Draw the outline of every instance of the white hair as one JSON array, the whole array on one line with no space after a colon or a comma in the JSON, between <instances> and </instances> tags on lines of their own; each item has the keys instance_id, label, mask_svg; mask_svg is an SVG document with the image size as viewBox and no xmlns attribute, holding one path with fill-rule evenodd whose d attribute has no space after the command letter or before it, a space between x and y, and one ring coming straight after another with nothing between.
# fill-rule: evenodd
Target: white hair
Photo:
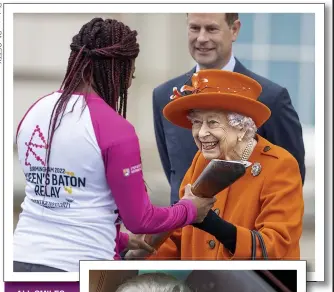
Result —
<instances>
[{"instance_id":1,"label":"white hair","mask_svg":"<svg viewBox=\"0 0 334 292\"><path fill-rule=\"evenodd\" d=\"M161 273L149 273L145 274L139 275L128 280L117 288L116 292L191 292L190 288L189 288L184 284L175 278L167 274Z\"/></svg>"},{"instance_id":2,"label":"white hair","mask_svg":"<svg viewBox=\"0 0 334 292\"><path fill-rule=\"evenodd\" d=\"M240 114L232 112L228 112L230 113L227 113L227 118L229 125L238 129L239 130L243 129L246 131L244 137L245 140L248 140L254 137L257 131L257 128L252 118L244 116Z\"/></svg>"},{"instance_id":3,"label":"white hair","mask_svg":"<svg viewBox=\"0 0 334 292\"><path fill-rule=\"evenodd\" d=\"M257 131L257 128L252 118L244 116L240 114L233 112L224 112L226 115L228 123L230 126L235 128L239 130L243 129L246 131L245 134L243 138L244 140L248 140L254 137ZM190 111L187 117L190 121L191 119L192 121L193 115L197 110L190 110ZM217 110L213 110L217 112L219 111Z\"/></svg>"}]
</instances>

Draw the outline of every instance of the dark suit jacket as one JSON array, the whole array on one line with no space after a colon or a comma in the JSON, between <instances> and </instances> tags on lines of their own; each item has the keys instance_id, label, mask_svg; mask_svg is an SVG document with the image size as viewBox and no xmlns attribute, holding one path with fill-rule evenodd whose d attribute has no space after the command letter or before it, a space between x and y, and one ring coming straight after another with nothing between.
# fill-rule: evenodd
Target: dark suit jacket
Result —
<instances>
[{"instance_id":1,"label":"dark suit jacket","mask_svg":"<svg viewBox=\"0 0 334 292\"><path fill-rule=\"evenodd\" d=\"M173 87L181 88L184 84L189 83L192 75L195 71L194 67L190 72L170 80L154 89L153 94L153 106L155 134L160 157L166 175L171 187L171 204L179 199L179 187L186 172L190 166L193 159L198 149L195 144L190 130L181 128L172 124L164 118L162 111L165 105L169 102ZM262 91L259 100L269 107L271 111L271 117L263 126L258 129L258 134L273 143L284 148L292 154L298 162L303 183L305 176L305 166L304 161L305 153L302 135L302 130L298 116L293 106L287 89L247 69L236 59L234 72L241 73L254 79L262 85Z\"/></svg>"}]
</instances>

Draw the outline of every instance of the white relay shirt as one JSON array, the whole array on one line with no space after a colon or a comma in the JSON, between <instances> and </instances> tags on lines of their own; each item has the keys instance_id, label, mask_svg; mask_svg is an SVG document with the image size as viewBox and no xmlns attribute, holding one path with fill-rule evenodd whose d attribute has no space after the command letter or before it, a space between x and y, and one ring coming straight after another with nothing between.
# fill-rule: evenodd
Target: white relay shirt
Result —
<instances>
[{"instance_id":1,"label":"white relay shirt","mask_svg":"<svg viewBox=\"0 0 334 292\"><path fill-rule=\"evenodd\" d=\"M20 126L17 137L18 153L20 163L26 176L25 199L22 205L23 211L14 234L14 260L18 261L45 265L72 272L79 271L79 260L113 259L115 255L115 245L116 231L115 222L118 216L114 212L117 208L106 180L105 171L100 149L95 134L89 110L85 108L82 113L82 97L72 98L69 103L66 112L70 111L77 98L80 98L72 113L64 115L61 126L55 132L52 144L49 165L49 172L46 178L46 166L45 155L50 116L54 106L61 93L55 92L37 102L28 112ZM66 244L66 249L59 249L51 253L48 251Z\"/></svg>"},{"instance_id":2,"label":"white relay shirt","mask_svg":"<svg viewBox=\"0 0 334 292\"><path fill-rule=\"evenodd\" d=\"M45 156L48 142L49 122L53 108L61 93L55 92L41 99L30 108L18 127L17 136L18 154L21 166L26 177L25 198L17 227L14 233L14 261L44 265L71 272L79 272L79 260L105 260L120 259L119 253L127 246L129 236L119 230L122 221L126 228L136 234L157 233L177 229L192 223L197 216L197 209L190 200L183 200L171 207L155 207L151 203L145 187L141 164L139 141L133 126L116 112L99 96L92 94L84 96L75 94L71 97L60 125L55 132L52 140L49 165Z\"/></svg>"}]
</instances>

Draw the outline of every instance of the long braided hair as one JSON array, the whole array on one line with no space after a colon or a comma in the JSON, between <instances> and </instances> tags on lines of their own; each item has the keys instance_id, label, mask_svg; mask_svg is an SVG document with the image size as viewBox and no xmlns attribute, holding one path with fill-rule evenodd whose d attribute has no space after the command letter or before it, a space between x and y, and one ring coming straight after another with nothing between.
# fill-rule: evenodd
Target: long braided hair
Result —
<instances>
[{"instance_id":1,"label":"long braided hair","mask_svg":"<svg viewBox=\"0 0 334 292\"><path fill-rule=\"evenodd\" d=\"M111 19L94 18L89 22L82 26L78 34L73 37L70 47L71 51L68 61L68 67L63 81L60 88L63 90L53 109L50 120L48 132L47 154L46 156L47 166L49 163L51 146L55 131L60 125L67 105L73 94L80 85L84 84L87 89L92 88L111 107L126 119L128 88L132 77L131 74L133 63L139 52L139 45L136 38L138 31L132 30L121 22Z\"/></svg>"}]
</instances>

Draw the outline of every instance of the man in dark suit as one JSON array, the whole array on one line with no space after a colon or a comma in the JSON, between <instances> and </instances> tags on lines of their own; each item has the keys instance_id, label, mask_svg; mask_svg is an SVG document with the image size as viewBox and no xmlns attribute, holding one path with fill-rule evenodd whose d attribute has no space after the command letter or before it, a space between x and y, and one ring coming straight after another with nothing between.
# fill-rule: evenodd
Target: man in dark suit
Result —
<instances>
[{"instance_id":1,"label":"man in dark suit","mask_svg":"<svg viewBox=\"0 0 334 292\"><path fill-rule=\"evenodd\" d=\"M305 166L304 161L305 153L301 127L299 118L293 106L287 89L269 80L254 73L243 66L233 54L232 49L232 44L237 38L241 24L237 13L228 13L212 14L208 13L198 14L187 14L188 38L189 53L197 63L196 67L187 73L168 81L153 90L153 106L155 134L160 157L164 170L171 187L171 204L179 199L179 186L198 149L195 144L190 131L173 125L163 117L162 110L169 101L174 86L179 90L184 84L190 84L192 74L202 69L219 69L237 72L253 78L261 84L263 90L259 99L271 109L271 118L258 130L259 134L274 144L283 147L293 155L298 162L303 183L305 176Z\"/></svg>"}]
</instances>

